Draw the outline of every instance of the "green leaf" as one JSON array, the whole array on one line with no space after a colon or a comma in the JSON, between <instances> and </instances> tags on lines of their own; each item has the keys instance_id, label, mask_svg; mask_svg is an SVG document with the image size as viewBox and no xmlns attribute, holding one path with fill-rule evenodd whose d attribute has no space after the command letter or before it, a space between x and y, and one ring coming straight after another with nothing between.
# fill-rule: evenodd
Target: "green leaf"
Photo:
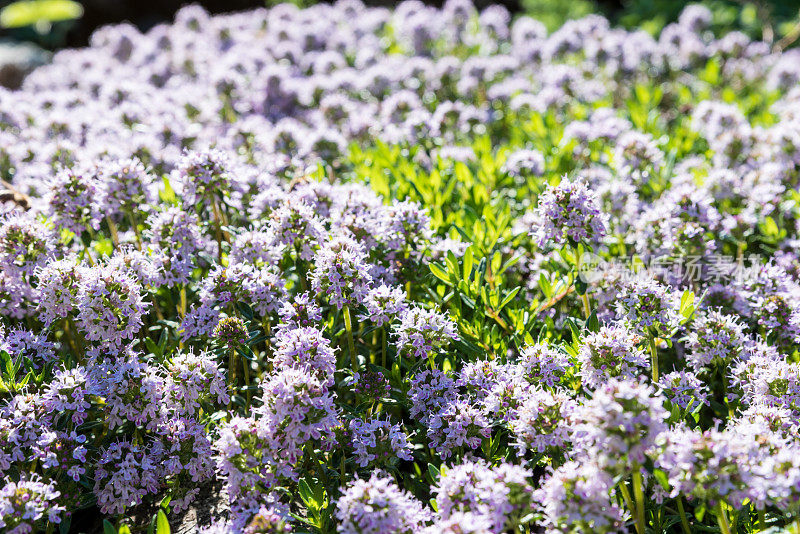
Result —
<instances>
[{"instance_id":1,"label":"green leaf","mask_svg":"<svg viewBox=\"0 0 800 534\"><path fill-rule=\"evenodd\" d=\"M545 275L542 271L539 278L539 285L546 299L551 299L553 295L552 285L548 278Z\"/></svg>"},{"instance_id":2,"label":"green leaf","mask_svg":"<svg viewBox=\"0 0 800 534\"><path fill-rule=\"evenodd\" d=\"M161 358L163 354L161 349L151 338L147 337L145 339L145 344L149 352L154 355L158 358Z\"/></svg>"},{"instance_id":3,"label":"green leaf","mask_svg":"<svg viewBox=\"0 0 800 534\"><path fill-rule=\"evenodd\" d=\"M582 278L578 277L575 281L574 283L577 294L581 296L585 294L588 288L588 285Z\"/></svg>"},{"instance_id":4,"label":"green leaf","mask_svg":"<svg viewBox=\"0 0 800 534\"><path fill-rule=\"evenodd\" d=\"M508 295L502 300L497 308L497 312L501 311L505 306L515 298L521 289L521 287L519 286L510 291Z\"/></svg>"},{"instance_id":5,"label":"green leaf","mask_svg":"<svg viewBox=\"0 0 800 534\"><path fill-rule=\"evenodd\" d=\"M462 278L465 280L469 280L471 277L472 268L474 263L474 258L473 247L469 246L466 250L463 258L462 273Z\"/></svg>"},{"instance_id":6,"label":"green leaf","mask_svg":"<svg viewBox=\"0 0 800 534\"><path fill-rule=\"evenodd\" d=\"M170 204L177 204L177 197L166 175L163 178L164 189L159 192L159 198L164 202Z\"/></svg>"},{"instance_id":7,"label":"green leaf","mask_svg":"<svg viewBox=\"0 0 800 534\"><path fill-rule=\"evenodd\" d=\"M156 523L156 534L171 534L171 529L167 518L163 510L159 510L157 514Z\"/></svg>"},{"instance_id":8,"label":"green leaf","mask_svg":"<svg viewBox=\"0 0 800 534\"><path fill-rule=\"evenodd\" d=\"M104 534L117 534L117 531L113 525L106 519L104 519L103 522L103 528Z\"/></svg>"},{"instance_id":9,"label":"green leaf","mask_svg":"<svg viewBox=\"0 0 800 534\"><path fill-rule=\"evenodd\" d=\"M301 498L306 505L309 506L314 503L314 499L312 491L308 483L304 478L299 482L298 487L299 493Z\"/></svg>"},{"instance_id":10,"label":"green leaf","mask_svg":"<svg viewBox=\"0 0 800 534\"><path fill-rule=\"evenodd\" d=\"M83 7L77 2L69 0L23 0L9 4L0 11L0 27L7 28L19 28L29 26L37 26L50 23L78 19L83 15Z\"/></svg>"},{"instance_id":11,"label":"green leaf","mask_svg":"<svg viewBox=\"0 0 800 534\"><path fill-rule=\"evenodd\" d=\"M569 328L572 334L573 340L576 342L581 339L581 335L579 327L574 319L570 317L565 321Z\"/></svg>"},{"instance_id":12,"label":"green leaf","mask_svg":"<svg viewBox=\"0 0 800 534\"><path fill-rule=\"evenodd\" d=\"M130 528L126 525L125 526L124 524L120 526L118 530L118 534L131 534Z\"/></svg>"},{"instance_id":13,"label":"green leaf","mask_svg":"<svg viewBox=\"0 0 800 534\"><path fill-rule=\"evenodd\" d=\"M434 263L430 263L429 267L433 275L448 285L453 285L452 278L450 274L449 274L443 269L438 265Z\"/></svg>"},{"instance_id":14,"label":"green leaf","mask_svg":"<svg viewBox=\"0 0 800 534\"><path fill-rule=\"evenodd\" d=\"M457 279L459 275L458 261L455 255L452 251L448 251L446 257L446 263L448 270L448 272L452 275Z\"/></svg>"},{"instance_id":15,"label":"green leaf","mask_svg":"<svg viewBox=\"0 0 800 534\"><path fill-rule=\"evenodd\" d=\"M670 488L668 478L665 472L659 469L654 469L654 475L656 479L661 485L666 491Z\"/></svg>"},{"instance_id":16,"label":"green leaf","mask_svg":"<svg viewBox=\"0 0 800 534\"><path fill-rule=\"evenodd\" d=\"M687 320L691 317L695 310L695 293L687 289L682 295L680 303L679 313Z\"/></svg>"},{"instance_id":17,"label":"green leaf","mask_svg":"<svg viewBox=\"0 0 800 534\"><path fill-rule=\"evenodd\" d=\"M596 310L592 310L591 314L589 316L586 321L586 328L591 332L598 332L600 328L600 325L596 314Z\"/></svg>"},{"instance_id":18,"label":"green leaf","mask_svg":"<svg viewBox=\"0 0 800 534\"><path fill-rule=\"evenodd\" d=\"M429 475L435 484L438 480L440 475L440 471L439 468L430 463L428 465L428 471Z\"/></svg>"}]
</instances>

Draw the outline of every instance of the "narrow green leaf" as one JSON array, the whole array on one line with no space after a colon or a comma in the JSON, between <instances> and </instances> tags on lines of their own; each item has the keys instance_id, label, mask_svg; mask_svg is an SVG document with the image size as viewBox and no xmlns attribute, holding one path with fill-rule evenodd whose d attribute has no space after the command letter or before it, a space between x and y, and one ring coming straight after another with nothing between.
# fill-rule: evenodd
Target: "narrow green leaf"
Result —
<instances>
[{"instance_id":1,"label":"narrow green leaf","mask_svg":"<svg viewBox=\"0 0 800 534\"><path fill-rule=\"evenodd\" d=\"M156 524L156 534L171 534L171 529L166 515L163 510L159 510L157 515Z\"/></svg>"},{"instance_id":2,"label":"narrow green leaf","mask_svg":"<svg viewBox=\"0 0 800 534\"><path fill-rule=\"evenodd\" d=\"M589 316L586 321L586 328L591 332L598 332L600 328L600 325L596 314L596 310L592 310L591 314Z\"/></svg>"},{"instance_id":3,"label":"narrow green leaf","mask_svg":"<svg viewBox=\"0 0 800 534\"><path fill-rule=\"evenodd\" d=\"M431 273L443 282L448 285L453 285L451 280L451 276L443 269L438 265L432 262L429 266Z\"/></svg>"},{"instance_id":4,"label":"narrow green leaf","mask_svg":"<svg viewBox=\"0 0 800 534\"><path fill-rule=\"evenodd\" d=\"M514 299L520 291L522 287L518 286L511 290L503 300L502 300L497 308L498 312L503 309L506 305Z\"/></svg>"}]
</instances>

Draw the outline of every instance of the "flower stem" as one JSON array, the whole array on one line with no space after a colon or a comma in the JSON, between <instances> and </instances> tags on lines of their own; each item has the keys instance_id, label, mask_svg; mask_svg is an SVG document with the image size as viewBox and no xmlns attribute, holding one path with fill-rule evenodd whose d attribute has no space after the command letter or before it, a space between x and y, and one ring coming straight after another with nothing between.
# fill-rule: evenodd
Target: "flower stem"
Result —
<instances>
[{"instance_id":1,"label":"flower stem","mask_svg":"<svg viewBox=\"0 0 800 534\"><path fill-rule=\"evenodd\" d=\"M583 303L583 304L584 315L585 319L588 319L591 314L591 308L588 295L587 292L580 296Z\"/></svg>"},{"instance_id":2,"label":"flower stem","mask_svg":"<svg viewBox=\"0 0 800 534\"><path fill-rule=\"evenodd\" d=\"M588 319L591 313L591 307L588 295L588 291L586 291L580 296L583 306L584 319ZM575 280L577 281L581 274L580 272L581 266L582 254L577 247L574 248L575 260Z\"/></svg>"},{"instance_id":3,"label":"flower stem","mask_svg":"<svg viewBox=\"0 0 800 534\"><path fill-rule=\"evenodd\" d=\"M132 211L128 211L127 214L128 220L132 229L134 230L136 241L137 250L141 251L143 247L141 235L136 221Z\"/></svg>"},{"instance_id":4,"label":"flower stem","mask_svg":"<svg viewBox=\"0 0 800 534\"><path fill-rule=\"evenodd\" d=\"M681 519L681 523L684 534L691 534L691 530L688 521L684 508L683 503L683 498L680 496L678 496L677 501L677 505L679 513Z\"/></svg>"},{"instance_id":5,"label":"flower stem","mask_svg":"<svg viewBox=\"0 0 800 534\"><path fill-rule=\"evenodd\" d=\"M180 306L179 311L181 320L185 319L186 311L187 304L186 289L185 285L181 285L180 292Z\"/></svg>"},{"instance_id":6,"label":"flower stem","mask_svg":"<svg viewBox=\"0 0 800 534\"><path fill-rule=\"evenodd\" d=\"M349 307L344 305L343 310L343 314L349 350L351 358L351 366L353 371L357 373L358 367L358 363L355 348L352 330L352 322Z\"/></svg>"},{"instance_id":7,"label":"flower stem","mask_svg":"<svg viewBox=\"0 0 800 534\"><path fill-rule=\"evenodd\" d=\"M652 378L654 383L657 383L659 378L658 353L656 341L655 337L651 336L649 340L649 344L651 356Z\"/></svg>"},{"instance_id":8,"label":"flower stem","mask_svg":"<svg viewBox=\"0 0 800 534\"><path fill-rule=\"evenodd\" d=\"M106 216L106 221L111 234L112 241L114 245L115 249L119 249L120 244L118 232L116 225L113 221L110 216Z\"/></svg>"},{"instance_id":9,"label":"flower stem","mask_svg":"<svg viewBox=\"0 0 800 534\"><path fill-rule=\"evenodd\" d=\"M215 235L218 246L218 260L221 264L223 251L222 248L222 226L221 215L218 204L216 198L214 198L212 205L214 215L215 229Z\"/></svg>"},{"instance_id":10,"label":"flower stem","mask_svg":"<svg viewBox=\"0 0 800 534\"><path fill-rule=\"evenodd\" d=\"M381 360L382 366L385 370L387 367L387 337L385 325L382 331L382 353Z\"/></svg>"},{"instance_id":11,"label":"flower stem","mask_svg":"<svg viewBox=\"0 0 800 534\"><path fill-rule=\"evenodd\" d=\"M716 515L722 534L731 534L731 528L729 524L728 519L723 506L723 502L719 501L715 507L715 511Z\"/></svg>"},{"instance_id":12,"label":"flower stem","mask_svg":"<svg viewBox=\"0 0 800 534\"><path fill-rule=\"evenodd\" d=\"M235 348L230 348L229 355L229 387L231 390L231 399L235 391L237 385L236 366L236 353Z\"/></svg>"},{"instance_id":13,"label":"flower stem","mask_svg":"<svg viewBox=\"0 0 800 534\"><path fill-rule=\"evenodd\" d=\"M619 482L619 487L626 505L631 514L635 516L636 511L634 505L630 492L625 481L624 480ZM636 526L637 534L644 534L641 530L637 521Z\"/></svg>"},{"instance_id":14,"label":"flower stem","mask_svg":"<svg viewBox=\"0 0 800 534\"><path fill-rule=\"evenodd\" d=\"M243 373L244 385L246 389L246 396L248 410L250 406L252 393L249 387L250 385L250 376L249 361L245 359L242 360Z\"/></svg>"},{"instance_id":15,"label":"flower stem","mask_svg":"<svg viewBox=\"0 0 800 534\"><path fill-rule=\"evenodd\" d=\"M643 489L643 481L641 472L639 468L636 468L633 473L633 482L635 502L637 531L641 534L645 534L645 505Z\"/></svg>"}]
</instances>

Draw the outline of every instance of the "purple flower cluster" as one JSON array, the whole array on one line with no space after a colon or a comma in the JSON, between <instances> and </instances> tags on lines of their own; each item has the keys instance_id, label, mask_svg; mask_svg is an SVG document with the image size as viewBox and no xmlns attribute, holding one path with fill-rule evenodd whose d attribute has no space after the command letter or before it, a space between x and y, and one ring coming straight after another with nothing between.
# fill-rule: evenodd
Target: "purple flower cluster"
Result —
<instances>
[{"instance_id":1,"label":"purple flower cluster","mask_svg":"<svg viewBox=\"0 0 800 534\"><path fill-rule=\"evenodd\" d=\"M578 179L574 180L564 177L557 186L548 186L539 198L531 234L538 245L543 248L548 246L561 244L567 240L577 243L579 242L594 243L598 241L604 236L606 231L604 218L599 209L596 196L587 186L585 182Z\"/></svg>"},{"instance_id":2,"label":"purple flower cluster","mask_svg":"<svg viewBox=\"0 0 800 534\"><path fill-rule=\"evenodd\" d=\"M393 480L376 472L367 480L358 479L347 486L336 504L336 516L339 521L338 531L342 534L400 534L418 531L422 525L430 519L431 513L414 497L397 486Z\"/></svg>"},{"instance_id":3,"label":"purple flower cluster","mask_svg":"<svg viewBox=\"0 0 800 534\"><path fill-rule=\"evenodd\" d=\"M69 513L92 506L117 523L159 505L174 520L214 482L222 486L232 512L206 531L239 534L307 530L358 533L643 532L661 529L712 530L734 510L742 531L792 523L800 496L800 214L800 53L735 32L717 35L711 11L692 5L657 35L614 27L598 14L571 21L549 34L544 24L496 5L478 9L468 0L448 0L440 9L412 0L388 8L341 0L302 9L289 4L215 17L192 5L143 33L129 24L100 29L84 50L63 50L26 78L22 91L0 90L0 531L52 531Z\"/></svg>"},{"instance_id":4,"label":"purple flower cluster","mask_svg":"<svg viewBox=\"0 0 800 534\"><path fill-rule=\"evenodd\" d=\"M435 490L438 514L445 520L458 513L470 513L488 520L490 526L489 531L496 534L516 530L524 517L529 513L532 501L533 490L528 479L532 476L531 472L517 465L502 463L495 467L488 465L483 461L465 463L445 469Z\"/></svg>"}]
</instances>

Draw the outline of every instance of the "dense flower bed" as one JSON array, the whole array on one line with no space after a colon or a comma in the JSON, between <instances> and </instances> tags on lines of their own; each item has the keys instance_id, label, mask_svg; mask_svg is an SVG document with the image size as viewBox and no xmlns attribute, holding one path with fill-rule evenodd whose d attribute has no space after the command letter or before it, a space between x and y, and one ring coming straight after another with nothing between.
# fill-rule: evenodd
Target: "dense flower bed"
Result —
<instances>
[{"instance_id":1,"label":"dense flower bed","mask_svg":"<svg viewBox=\"0 0 800 534\"><path fill-rule=\"evenodd\" d=\"M441 11L411 0L391 11L344 0L301 10L289 6L213 18L194 6L143 35L127 25L101 29L88 49L63 51L28 78L21 92L0 91L0 170L6 191L0 233L0 475L0 529L11 533L69 531L74 512L96 506L111 528L141 528L126 517L141 507L161 507L155 525L186 510L216 479L231 510L206 528L208 532L477 533L526 532L747 532L791 525L800 518L800 364L797 357L800 328L800 57L735 33L714 37L704 8L690 7L658 37L615 29L597 15L568 23L550 36L538 22L492 6L479 13L465 0L449 0Z\"/></svg>"}]
</instances>

